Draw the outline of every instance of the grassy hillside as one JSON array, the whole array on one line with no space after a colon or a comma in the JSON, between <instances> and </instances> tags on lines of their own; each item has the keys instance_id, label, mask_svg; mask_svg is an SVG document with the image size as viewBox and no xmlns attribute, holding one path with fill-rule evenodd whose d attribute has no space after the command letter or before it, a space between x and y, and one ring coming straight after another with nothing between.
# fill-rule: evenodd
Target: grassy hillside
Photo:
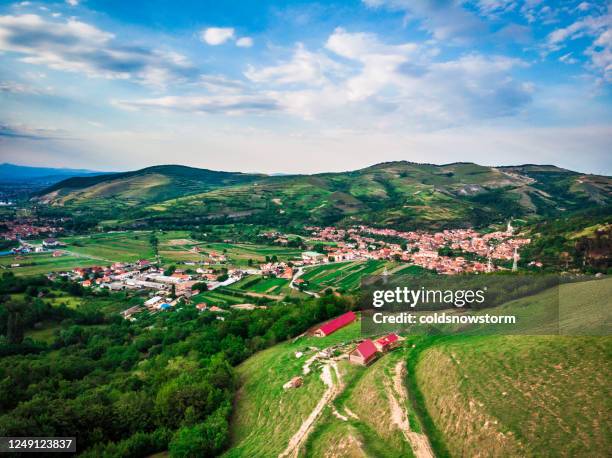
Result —
<instances>
[{"instance_id":1,"label":"grassy hillside","mask_svg":"<svg viewBox=\"0 0 612 458\"><path fill-rule=\"evenodd\" d=\"M259 176L246 174L229 172L221 172L176 165L163 165L150 167L136 171L103 175L70 178L60 182L42 191L40 197L41 202L67 206L87 206L94 209L110 211L117 207L131 207L139 204L163 201L220 187L249 182L254 180Z\"/></svg>"},{"instance_id":2,"label":"grassy hillside","mask_svg":"<svg viewBox=\"0 0 612 458\"><path fill-rule=\"evenodd\" d=\"M561 285L560 289L545 291L532 297L513 301L500 307L499 314L515 312L519 315L534 317L534 332L558 331L548 323L539 323L540 311L559 300L559 333L574 335L470 336L455 336L434 340L430 347L411 361L412 381L418 388L427 417L434 422L429 431L435 441L453 456L471 456L485 452L485 456L603 456L610 449L612 428L609 412L612 407L608 382L612 374L612 337L581 336L577 334L607 334L609 330L609 313L612 281L608 279Z\"/></svg>"},{"instance_id":3,"label":"grassy hillside","mask_svg":"<svg viewBox=\"0 0 612 458\"><path fill-rule=\"evenodd\" d=\"M609 413L612 406L609 389L609 381L612 374L612 339L608 337L511 336L491 336L487 337L456 338L436 345L423 354L418 363L416 377L425 399L425 405L452 456L473 456L481 453L487 456L604 456L610 449L611 428Z\"/></svg>"},{"instance_id":4,"label":"grassy hillside","mask_svg":"<svg viewBox=\"0 0 612 458\"><path fill-rule=\"evenodd\" d=\"M409 337L399 349L383 356L367 367L355 366L342 359L337 360L337 372L332 372L335 392L318 414L297 451L285 456L381 457L428 456L432 448L438 456L604 456L610 448L611 424L608 413L612 407L608 385L612 372L612 337L544 336L458 336ZM353 347L360 330L355 324L324 339L304 337L292 342L285 342L253 356L238 368L241 386L236 400L232 428L232 445L226 456L277 456L287 450L287 445L330 388L321 379L322 364L313 365L314 371L304 377L304 386L284 391L281 386L293 376L302 374L303 364L316 353L312 346L322 349L337 344L336 355ZM561 286L561 290L550 290L502 305L499 312L532 317L536 331L583 332L593 316L599 316L609 304L611 280L599 280ZM548 329L549 324L537 322L541 312L560 296L560 328ZM305 352L298 359L296 351Z\"/></svg>"},{"instance_id":5,"label":"grassy hillside","mask_svg":"<svg viewBox=\"0 0 612 458\"><path fill-rule=\"evenodd\" d=\"M212 171L176 166L160 166L116 175L68 179L46 190L40 198L42 202L76 208L83 211L99 211L105 218L111 214L123 221L171 222L191 220L239 219L248 217L251 222L274 222L281 224L308 222L328 223L359 221L403 227L438 227L446 224L479 226L506 219L511 216L556 215L568 210L609 205L612 185L609 177L588 176L550 166L542 167L527 166L504 168L485 167L469 163L458 163L443 165L419 164L402 161L380 164L356 171L310 175L278 176L252 175ZM129 214L118 211L130 207Z\"/></svg>"}]
</instances>

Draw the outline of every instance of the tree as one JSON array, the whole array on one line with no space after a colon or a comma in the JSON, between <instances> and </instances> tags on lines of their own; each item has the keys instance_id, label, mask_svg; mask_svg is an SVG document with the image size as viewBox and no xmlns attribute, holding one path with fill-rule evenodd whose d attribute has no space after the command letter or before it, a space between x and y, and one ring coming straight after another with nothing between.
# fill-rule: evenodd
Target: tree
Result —
<instances>
[{"instance_id":1,"label":"tree","mask_svg":"<svg viewBox=\"0 0 612 458\"><path fill-rule=\"evenodd\" d=\"M202 292L207 291L208 289L208 287L206 283L202 281L200 282L198 282L192 285L192 291L196 290Z\"/></svg>"},{"instance_id":2,"label":"tree","mask_svg":"<svg viewBox=\"0 0 612 458\"><path fill-rule=\"evenodd\" d=\"M227 445L229 437L229 428L227 419L229 412L229 405L224 405L207 418L204 422L191 427L183 427L176 433L169 445L169 453L172 458L193 458L217 456Z\"/></svg>"},{"instance_id":3,"label":"tree","mask_svg":"<svg viewBox=\"0 0 612 458\"><path fill-rule=\"evenodd\" d=\"M20 303L10 302L5 305L8 312L7 329L7 341L11 344L19 344L23 341L24 335L24 329L23 316L25 309L25 305Z\"/></svg>"}]
</instances>

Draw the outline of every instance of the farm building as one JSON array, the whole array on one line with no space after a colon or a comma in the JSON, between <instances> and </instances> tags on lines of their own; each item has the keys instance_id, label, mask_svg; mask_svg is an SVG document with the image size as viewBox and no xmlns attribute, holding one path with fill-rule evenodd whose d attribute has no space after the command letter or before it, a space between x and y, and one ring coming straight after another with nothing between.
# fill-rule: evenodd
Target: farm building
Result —
<instances>
[{"instance_id":1,"label":"farm building","mask_svg":"<svg viewBox=\"0 0 612 458\"><path fill-rule=\"evenodd\" d=\"M378 339L374 342L377 350L381 352L385 352L395 348L399 345L400 342L398 334L392 333L384 337Z\"/></svg>"},{"instance_id":2,"label":"farm building","mask_svg":"<svg viewBox=\"0 0 612 458\"><path fill-rule=\"evenodd\" d=\"M369 339L367 339L362 342L353 350L349 354L349 362L355 363L357 364L366 365L376 358L378 351L374 343Z\"/></svg>"},{"instance_id":3,"label":"farm building","mask_svg":"<svg viewBox=\"0 0 612 458\"><path fill-rule=\"evenodd\" d=\"M331 334L341 328L351 323L356 319L356 315L352 310L324 324L315 331L314 334L317 337L324 337Z\"/></svg>"}]
</instances>

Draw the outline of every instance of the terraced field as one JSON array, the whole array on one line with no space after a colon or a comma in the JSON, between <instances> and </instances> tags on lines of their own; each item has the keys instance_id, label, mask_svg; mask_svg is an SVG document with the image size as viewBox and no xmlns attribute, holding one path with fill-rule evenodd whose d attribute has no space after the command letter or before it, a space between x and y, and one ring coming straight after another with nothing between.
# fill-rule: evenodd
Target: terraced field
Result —
<instances>
[{"instance_id":1,"label":"terraced field","mask_svg":"<svg viewBox=\"0 0 612 458\"><path fill-rule=\"evenodd\" d=\"M305 273L300 277L309 283L308 289L314 291L320 291L326 288L331 288L343 291L349 291L356 290L359 286L362 278L369 275L374 275L382 273L386 267L390 271L399 265L392 262L371 260L352 262L327 264L306 269Z\"/></svg>"}]
</instances>

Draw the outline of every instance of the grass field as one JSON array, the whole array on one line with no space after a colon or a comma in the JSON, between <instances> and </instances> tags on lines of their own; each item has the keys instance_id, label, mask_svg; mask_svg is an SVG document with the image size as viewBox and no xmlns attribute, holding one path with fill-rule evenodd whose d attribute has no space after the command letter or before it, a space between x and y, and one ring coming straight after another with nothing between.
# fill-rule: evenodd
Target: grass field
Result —
<instances>
[{"instance_id":1,"label":"grass field","mask_svg":"<svg viewBox=\"0 0 612 458\"><path fill-rule=\"evenodd\" d=\"M424 353L418 364L416 377L425 399L425 404L451 455L474 456L486 449L489 456L605 456L611 448L611 422L609 414L612 408L609 381L612 376L612 337L518 336L482 336L457 338L436 345Z\"/></svg>"},{"instance_id":2,"label":"grass field","mask_svg":"<svg viewBox=\"0 0 612 458\"><path fill-rule=\"evenodd\" d=\"M607 311L609 334L610 279L563 285L557 290L548 290L531 297L510 302L500 307L504 313L513 312L532 320L534 333L558 333L571 335L522 335L456 336L441 338L412 361L414 371L412 375L422 398L422 404L433 424L429 431L450 455L474 456L486 449L491 456L604 456L612 445L612 423L609 414L612 408L609 381L612 376L612 336L580 336L579 333L601 334L603 322L593 323L593 316L602 317L604 307ZM550 321L542 310L548 309L561 296L559 325Z\"/></svg>"},{"instance_id":3,"label":"grass field","mask_svg":"<svg viewBox=\"0 0 612 458\"><path fill-rule=\"evenodd\" d=\"M257 263L265 261L265 257L277 256L279 261L286 261L293 259L300 258L302 251L298 249L283 247L245 243L206 243L200 246L204 252L215 251L219 253L224 252L235 264L242 265L246 265L250 259Z\"/></svg>"},{"instance_id":4,"label":"grass field","mask_svg":"<svg viewBox=\"0 0 612 458\"><path fill-rule=\"evenodd\" d=\"M152 259L154 255L153 251L149 242L150 233L146 232L120 232L118 233L101 233L92 235L62 239L63 242L68 244L67 249L72 252L94 257L111 262L125 262L136 261L140 259Z\"/></svg>"},{"instance_id":5,"label":"grass field","mask_svg":"<svg viewBox=\"0 0 612 458\"><path fill-rule=\"evenodd\" d=\"M18 275L41 275L51 272L71 270L76 267L83 267L106 264L102 261L68 253L65 256L53 257L52 253L32 253L24 256L4 256L0 257L0 265L1 267L0 272L10 271ZM11 267L12 264L20 264L20 267Z\"/></svg>"}]
</instances>

